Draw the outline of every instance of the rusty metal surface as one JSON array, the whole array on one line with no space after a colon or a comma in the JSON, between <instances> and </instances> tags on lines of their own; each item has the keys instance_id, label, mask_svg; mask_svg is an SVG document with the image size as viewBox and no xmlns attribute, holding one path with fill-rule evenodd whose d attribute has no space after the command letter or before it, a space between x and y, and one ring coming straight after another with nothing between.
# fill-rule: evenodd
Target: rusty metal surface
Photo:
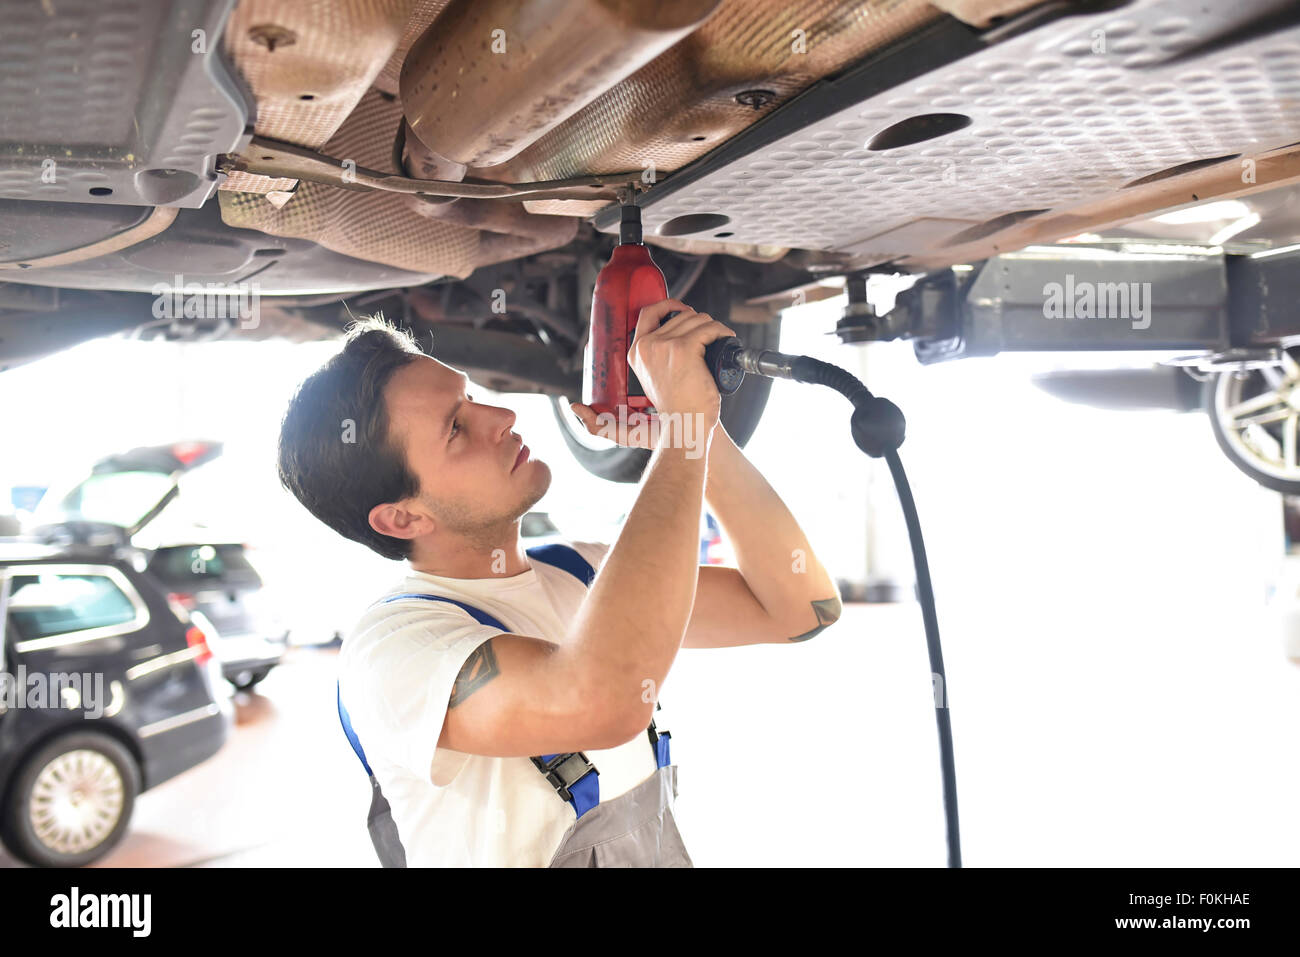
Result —
<instances>
[{"instance_id":1,"label":"rusty metal surface","mask_svg":"<svg viewBox=\"0 0 1300 957\"><path fill-rule=\"evenodd\" d=\"M409 50L400 75L400 97L411 133L437 155L473 168L499 165L686 36L714 10L720 0L528 0L454 0Z\"/></svg>"},{"instance_id":2,"label":"rusty metal surface","mask_svg":"<svg viewBox=\"0 0 1300 957\"><path fill-rule=\"evenodd\" d=\"M355 190L391 192L436 197L464 197L484 200L493 199L512 201L524 197L616 198L618 186L622 186L622 177L583 176L571 179L541 183L509 184L492 182L431 181L407 177L368 167L352 158L341 159L322 151L309 149L262 137L254 137L246 148L234 154L223 154L219 164L222 170L261 175L265 178L281 181L303 180Z\"/></svg>"},{"instance_id":3,"label":"rusty metal surface","mask_svg":"<svg viewBox=\"0 0 1300 957\"><path fill-rule=\"evenodd\" d=\"M581 172L610 172L645 169L649 163L658 171L677 170L778 108L819 79L940 17L939 11L922 0L812 0L798 4L784 0L724 0L699 29L597 99L508 162L473 174L502 181L560 178ZM775 96L758 109L738 103L735 96L755 89L771 91Z\"/></svg>"},{"instance_id":4,"label":"rusty metal surface","mask_svg":"<svg viewBox=\"0 0 1300 957\"><path fill-rule=\"evenodd\" d=\"M355 191L304 181L283 208L277 209L260 194L225 191L219 194L223 220L230 226L257 229L273 235L308 238L335 252L420 273L466 277L494 250L481 244L482 233L477 229L429 219L413 210L413 204L424 202L417 197L395 193ZM372 90L324 147L329 154L356 158L357 164L392 173L391 145L393 133L401 119L400 107Z\"/></svg>"},{"instance_id":5,"label":"rusty metal surface","mask_svg":"<svg viewBox=\"0 0 1300 957\"><path fill-rule=\"evenodd\" d=\"M487 231L515 235L559 235L565 232L572 234L578 221L576 217L539 217L530 214L518 203L462 198L449 203L427 204L416 206L416 210L427 217ZM561 230L547 222L553 219L562 223L565 218L573 219L574 229Z\"/></svg>"},{"instance_id":6,"label":"rusty metal surface","mask_svg":"<svg viewBox=\"0 0 1300 957\"><path fill-rule=\"evenodd\" d=\"M579 49L597 64L605 36L625 67L633 30L611 28L623 17L671 24L713 7L716 0L681 0L669 5L630 0L474 0L308 0L290 5L267 0L240 0L226 34L227 49L259 99L257 134L312 148L388 174L515 183L647 170L660 174L680 168L765 116L817 81L941 16L939 9L921 0L812 0L795 4L761 0L722 0L693 32L680 24L672 42L609 89L597 92L610 75L585 76L581 91L562 87ZM416 271L465 276L476 266L552 246L609 201L538 198L505 211L476 208L495 204L436 204L410 197L376 197L304 181L291 196L293 179L234 172L223 185L222 208L228 223L314 239L336 251ZM405 105L428 144L406 131L405 171L394 168L391 156L403 115L402 101L384 98L401 91L407 51L414 53L408 73L435 79L439 69L479 70L495 89L463 109L464 74ZM492 54L490 31L476 41L476 48L444 55L464 24L504 29L507 54ZM767 260L783 247L714 242L707 249ZM552 126L507 162L462 168L436 151L439 147L481 164L517 149L546 126ZM978 18L1022 2L971 0L960 4L963 16ZM544 62L520 72L519 62L531 52L562 53L568 62ZM580 108L564 119L565 106L521 110L539 94ZM701 239L662 241L676 249ZM513 84L500 82L504 61ZM284 205L278 210L259 191Z\"/></svg>"},{"instance_id":7,"label":"rusty metal surface","mask_svg":"<svg viewBox=\"0 0 1300 957\"><path fill-rule=\"evenodd\" d=\"M307 147L320 148L336 131L360 101L396 47L414 5L414 0L296 0L292 4L273 0L240 0L223 34L227 52L258 100L255 134Z\"/></svg>"},{"instance_id":8,"label":"rusty metal surface","mask_svg":"<svg viewBox=\"0 0 1300 957\"><path fill-rule=\"evenodd\" d=\"M279 177L271 177L254 173L232 170L227 175L219 188L225 190L248 192L263 194L280 191L291 191L297 186L297 178Z\"/></svg>"},{"instance_id":9,"label":"rusty metal surface","mask_svg":"<svg viewBox=\"0 0 1300 957\"><path fill-rule=\"evenodd\" d=\"M297 0L292 4L271 0L240 0L229 20L223 38L226 52L257 100L255 134L311 148L320 148L352 113L399 42L416 0ZM220 187L224 191L283 192L293 189L293 181L277 180L242 172L225 180Z\"/></svg>"},{"instance_id":10,"label":"rusty metal surface","mask_svg":"<svg viewBox=\"0 0 1300 957\"><path fill-rule=\"evenodd\" d=\"M557 93L534 78L546 72L557 83L568 67L542 64L526 83L500 84L501 55L490 53L491 32L478 40L480 68L492 67L501 99L453 109L454 96L428 96L429 121L422 135L443 137L431 148L407 131L404 157L414 177L452 180L465 174L454 162L441 164L436 148L457 137L470 145L464 157L500 156L559 118L560 122L507 163L468 171L469 178L513 183L564 179L585 174L676 170L772 111L821 77L936 18L939 12L921 0L815 0L794 5L763 0L723 0L693 33L679 24L713 5L713 0L680 0L668 5L629 0L556 0L449 2L445 0L305 0L291 5L265 0L240 0L226 34L227 50L258 98L257 134L321 151L385 173L401 174L390 158L402 116L401 102L379 95L399 93L406 52L427 43L426 55L441 50L455 33L453 18L505 30L506 49L521 58L531 50L558 51L572 60L575 50L600 48L599 36L618 42L618 62L629 64L626 48L636 31L609 27L623 19L679 25L673 43L583 107L572 89L557 95L580 108L565 120L560 109L542 120L505 109L521 95ZM223 183L222 214L228 223L315 240L338 252L417 271L466 276L475 267L568 241L580 217L590 216L609 201L538 198L502 213L459 202L441 206L410 197L366 195L307 181L291 196L293 179L236 171ZM539 4L559 12L551 47L532 36L550 21L538 14ZM736 94L753 89L771 90L772 100L756 109L736 102ZM736 247L717 242L709 248L768 259L779 247ZM605 10L575 22L578 10ZM523 36L512 49L514 22ZM502 123L482 124L484 116L501 117Z\"/></svg>"},{"instance_id":11,"label":"rusty metal surface","mask_svg":"<svg viewBox=\"0 0 1300 957\"><path fill-rule=\"evenodd\" d=\"M406 54L414 43L428 28L449 4L450 0L416 0L405 27L400 41L374 81L374 85L384 92L394 96L398 95L400 74Z\"/></svg>"}]
</instances>

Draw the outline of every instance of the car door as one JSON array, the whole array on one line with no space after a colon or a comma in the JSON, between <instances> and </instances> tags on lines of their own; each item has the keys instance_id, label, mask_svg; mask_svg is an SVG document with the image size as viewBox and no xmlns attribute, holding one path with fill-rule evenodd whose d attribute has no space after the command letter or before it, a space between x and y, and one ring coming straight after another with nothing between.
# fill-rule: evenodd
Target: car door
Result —
<instances>
[{"instance_id":1,"label":"car door","mask_svg":"<svg viewBox=\"0 0 1300 957\"><path fill-rule=\"evenodd\" d=\"M57 707L33 711L33 717L56 723L71 716L66 712L94 704L100 716L136 729L210 703L203 681L196 676L194 660L207 650L189 641L184 627L159 600L151 603L124 569L108 564L68 562L13 565L8 570L7 629L11 662L22 665L28 674L79 675L83 686L95 689L96 701L73 702L66 694Z\"/></svg>"}]
</instances>

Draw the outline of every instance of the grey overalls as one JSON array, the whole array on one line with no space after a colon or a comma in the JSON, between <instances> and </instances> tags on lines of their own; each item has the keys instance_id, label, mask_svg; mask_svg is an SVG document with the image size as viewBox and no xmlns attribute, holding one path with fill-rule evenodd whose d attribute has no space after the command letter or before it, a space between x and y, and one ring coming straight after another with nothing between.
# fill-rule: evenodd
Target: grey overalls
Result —
<instances>
[{"instance_id":1,"label":"grey overalls","mask_svg":"<svg viewBox=\"0 0 1300 957\"><path fill-rule=\"evenodd\" d=\"M653 719L646 731L656 759L657 770L640 784L614 799L600 803L598 771L582 752L548 755L529 758L563 799L574 808L577 819L564 835L548 867L693 867L672 814L672 803L677 794L677 767L671 763L669 748L670 732L656 728ZM345 734L371 780L372 801L368 816L368 828L381 863L386 867L406 867L406 858L389 805L369 765L338 693L338 711ZM558 543L527 548L529 558L566 570L589 586L596 572L572 547ZM390 597L385 602L412 599L447 601L465 610L481 623L509 632L497 619L478 609L454 599L424 594L407 594Z\"/></svg>"}]
</instances>

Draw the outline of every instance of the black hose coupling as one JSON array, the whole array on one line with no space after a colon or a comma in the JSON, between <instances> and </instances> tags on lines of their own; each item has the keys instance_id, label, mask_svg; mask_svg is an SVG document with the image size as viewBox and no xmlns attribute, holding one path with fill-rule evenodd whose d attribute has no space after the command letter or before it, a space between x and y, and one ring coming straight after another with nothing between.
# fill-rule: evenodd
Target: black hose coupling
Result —
<instances>
[{"instance_id":1,"label":"black hose coupling","mask_svg":"<svg viewBox=\"0 0 1300 957\"><path fill-rule=\"evenodd\" d=\"M898 449L905 438L905 419L900 409L890 401L881 397L871 396L856 404L851 419L851 429L854 440L860 449L870 456L880 458Z\"/></svg>"},{"instance_id":2,"label":"black hose coupling","mask_svg":"<svg viewBox=\"0 0 1300 957\"><path fill-rule=\"evenodd\" d=\"M856 377L838 366L806 356L799 356L791 364L791 378L798 381L829 386L847 397L854 406L851 422L851 429L854 440L860 449L871 457L880 458L898 449L904 440L906 424L901 410L889 400L872 395Z\"/></svg>"}]
</instances>

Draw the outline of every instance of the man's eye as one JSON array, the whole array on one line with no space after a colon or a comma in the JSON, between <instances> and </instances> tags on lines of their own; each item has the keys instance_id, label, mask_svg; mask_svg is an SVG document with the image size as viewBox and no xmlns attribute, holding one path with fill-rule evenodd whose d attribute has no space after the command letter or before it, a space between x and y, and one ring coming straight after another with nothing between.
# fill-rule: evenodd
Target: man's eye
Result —
<instances>
[{"instance_id":1,"label":"man's eye","mask_svg":"<svg viewBox=\"0 0 1300 957\"><path fill-rule=\"evenodd\" d=\"M460 425L458 422L454 422L453 427L451 431L451 436L454 437L460 429Z\"/></svg>"}]
</instances>

